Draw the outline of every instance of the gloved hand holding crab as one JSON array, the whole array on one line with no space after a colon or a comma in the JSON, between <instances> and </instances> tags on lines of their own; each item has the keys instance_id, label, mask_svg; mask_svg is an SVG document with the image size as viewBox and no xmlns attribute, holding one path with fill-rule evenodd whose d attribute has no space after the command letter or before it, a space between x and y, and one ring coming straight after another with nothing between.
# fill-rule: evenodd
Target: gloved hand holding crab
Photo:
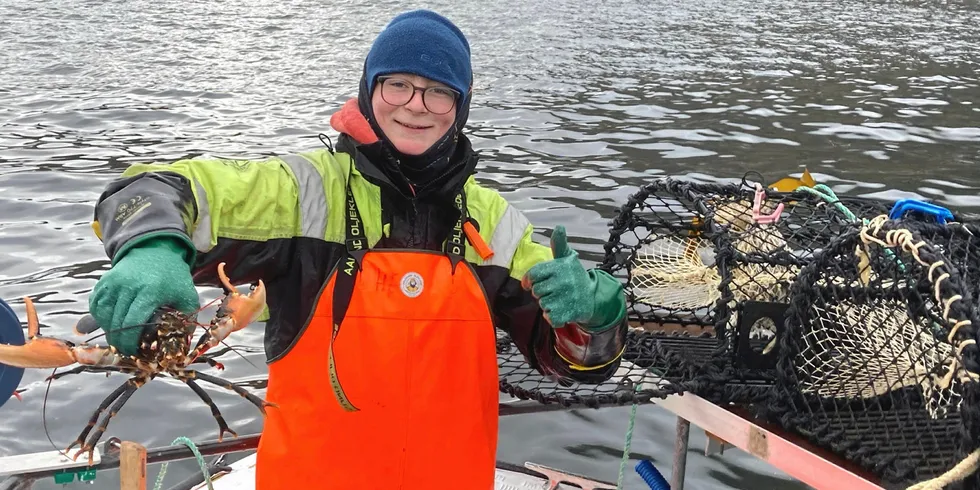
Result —
<instances>
[{"instance_id":1,"label":"gloved hand holding crab","mask_svg":"<svg viewBox=\"0 0 980 490\"><path fill-rule=\"evenodd\" d=\"M90 422L66 451L77 445L81 446L73 458L88 452L90 465L95 447L112 418L136 390L158 375L168 375L185 383L210 407L219 427L219 441L226 432L238 436L228 426L211 398L196 382L203 381L232 390L256 405L263 413L270 404L229 381L188 368L193 363L217 364L202 354L251 322L265 307L266 290L262 281L248 294L241 294L233 287L224 271L224 263L218 264L218 276L227 293L210 325L199 325L195 319L199 303L189 270L179 246L168 240L155 240L131 248L126 255L120 254L115 264L98 283L90 299L91 315L83 318L76 327L76 334L83 335L104 325L109 346L78 344L57 338L41 336L36 310L30 298L25 296L28 324L27 342L22 345L0 345L0 364L21 368L59 368L78 363L78 367L53 375L52 379L80 372L116 372L133 375L103 401ZM201 326L205 330L196 343L192 343L195 332ZM107 415L96 429L95 423L105 410ZM125 287L136 283L142 287Z\"/></svg>"}]
</instances>

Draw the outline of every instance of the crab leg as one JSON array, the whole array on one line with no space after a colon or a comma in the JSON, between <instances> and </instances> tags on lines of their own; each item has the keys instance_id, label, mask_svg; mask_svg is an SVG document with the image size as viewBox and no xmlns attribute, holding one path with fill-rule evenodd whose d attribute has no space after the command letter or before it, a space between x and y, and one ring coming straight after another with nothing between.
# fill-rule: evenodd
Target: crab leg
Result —
<instances>
[{"instance_id":1,"label":"crab leg","mask_svg":"<svg viewBox=\"0 0 980 490\"><path fill-rule=\"evenodd\" d=\"M88 423L76 439L66 448L66 452L76 445L83 445L88 434L95 426L102 413L127 390L132 386L128 379L127 381L119 386L104 399L92 415Z\"/></svg>"},{"instance_id":2,"label":"crab leg","mask_svg":"<svg viewBox=\"0 0 980 490\"><path fill-rule=\"evenodd\" d=\"M205 356L201 356L196 359L189 364L207 364L208 366L216 368L220 370L224 370L224 365L221 363L210 357Z\"/></svg>"},{"instance_id":3,"label":"crab leg","mask_svg":"<svg viewBox=\"0 0 980 490\"><path fill-rule=\"evenodd\" d=\"M101 439L110 421L134 393L148 380L144 377L138 375L129 379L105 399L93 415L89 423L74 442L66 448L66 452L76 445L81 444L94 426L95 422L110 403L112 403L108 414L96 428L96 432L89 437L88 441L84 443L74 455L73 460L77 459L81 454L87 452L89 456L89 465L93 465L95 444Z\"/></svg>"},{"instance_id":4,"label":"crab leg","mask_svg":"<svg viewBox=\"0 0 980 490\"><path fill-rule=\"evenodd\" d=\"M62 367L77 363L89 365L105 366L118 364L123 357L112 347L107 348L85 345L77 345L61 339L42 337L39 331L39 324L36 310L30 298L25 296L24 301L26 306L28 321L28 341L23 345L0 345L0 364L24 368L51 368Z\"/></svg>"},{"instance_id":5,"label":"crab leg","mask_svg":"<svg viewBox=\"0 0 980 490\"><path fill-rule=\"evenodd\" d=\"M276 407L276 405L265 401L252 394L243 388L234 384L227 380L192 370L185 370L180 373L181 377L185 376L191 379L198 379L235 392L257 406L262 413L266 415L265 407L269 406Z\"/></svg>"},{"instance_id":6,"label":"crab leg","mask_svg":"<svg viewBox=\"0 0 980 490\"><path fill-rule=\"evenodd\" d=\"M239 437L237 433L231 429L230 429L212 398L192 379L187 377L179 377L179 379L190 387L210 408L213 416L217 422L219 427L219 432L218 441L221 442L226 431L235 437Z\"/></svg>"},{"instance_id":7,"label":"crab leg","mask_svg":"<svg viewBox=\"0 0 980 490\"><path fill-rule=\"evenodd\" d=\"M52 381L71 374L79 374L85 372L104 373L116 373L114 372L133 374L135 370L118 366L96 366L82 365L77 367L48 376L44 381Z\"/></svg>"}]
</instances>

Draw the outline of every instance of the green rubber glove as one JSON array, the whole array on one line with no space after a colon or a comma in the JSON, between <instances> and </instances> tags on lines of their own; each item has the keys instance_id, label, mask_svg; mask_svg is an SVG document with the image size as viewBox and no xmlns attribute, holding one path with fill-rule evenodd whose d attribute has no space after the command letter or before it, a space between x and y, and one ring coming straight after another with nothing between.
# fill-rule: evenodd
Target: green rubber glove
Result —
<instances>
[{"instance_id":1,"label":"green rubber glove","mask_svg":"<svg viewBox=\"0 0 980 490\"><path fill-rule=\"evenodd\" d=\"M560 328L569 323L575 322L587 329L598 331L621 322L626 310L622 284L609 274L597 269L585 270L576 252L568 246L565 228L560 225L555 228L551 240L551 248L555 259L537 264L526 273L521 284L537 299L547 321L555 328Z\"/></svg>"},{"instance_id":2,"label":"green rubber glove","mask_svg":"<svg viewBox=\"0 0 980 490\"><path fill-rule=\"evenodd\" d=\"M90 314L106 333L106 342L124 354L133 355L137 353L139 338L143 329L137 326L147 322L158 307L166 305L191 314L201 306L186 257L188 253L186 242L163 234L135 243L109 270L96 283L89 301Z\"/></svg>"}]
</instances>

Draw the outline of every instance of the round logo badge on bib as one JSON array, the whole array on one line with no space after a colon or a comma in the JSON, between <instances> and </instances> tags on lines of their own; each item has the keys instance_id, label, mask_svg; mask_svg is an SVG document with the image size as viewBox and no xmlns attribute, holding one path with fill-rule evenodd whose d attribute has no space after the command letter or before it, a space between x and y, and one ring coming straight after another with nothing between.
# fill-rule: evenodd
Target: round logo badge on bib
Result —
<instances>
[{"instance_id":1,"label":"round logo badge on bib","mask_svg":"<svg viewBox=\"0 0 980 490\"><path fill-rule=\"evenodd\" d=\"M418 273L412 272L408 272L402 278L400 284L401 291L408 297L413 298L421 294L424 284L422 277Z\"/></svg>"}]
</instances>

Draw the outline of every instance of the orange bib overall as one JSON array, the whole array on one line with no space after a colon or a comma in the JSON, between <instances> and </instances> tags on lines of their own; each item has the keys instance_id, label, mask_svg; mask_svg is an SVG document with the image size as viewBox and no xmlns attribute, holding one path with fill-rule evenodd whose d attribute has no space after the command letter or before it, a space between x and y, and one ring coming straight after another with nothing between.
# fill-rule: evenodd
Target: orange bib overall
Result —
<instances>
[{"instance_id":1,"label":"orange bib overall","mask_svg":"<svg viewBox=\"0 0 980 490\"><path fill-rule=\"evenodd\" d=\"M493 488L498 426L498 377L494 327L485 292L472 267L464 259L460 217L446 252L367 249L354 199L348 188L347 257L339 262L321 291L311 319L285 356L270 364L267 400L279 406L269 408L257 456L257 490L344 489L422 489L445 488L489 490Z\"/></svg>"}]
</instances>

